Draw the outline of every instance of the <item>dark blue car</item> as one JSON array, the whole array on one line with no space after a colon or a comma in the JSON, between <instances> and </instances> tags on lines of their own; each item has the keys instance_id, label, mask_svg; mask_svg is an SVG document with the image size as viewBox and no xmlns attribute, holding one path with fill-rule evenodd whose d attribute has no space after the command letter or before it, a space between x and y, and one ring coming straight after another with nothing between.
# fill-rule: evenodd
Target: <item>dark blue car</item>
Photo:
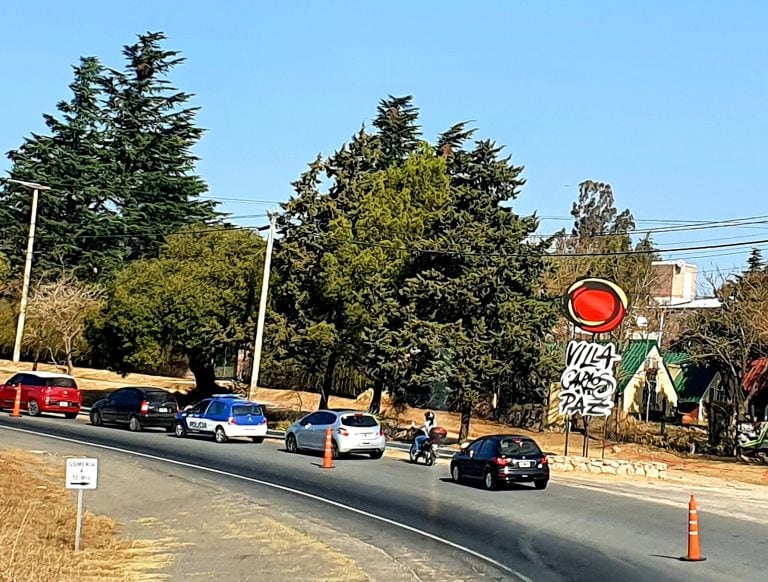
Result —
<instances>
[{"instance_id":1,"label":"dark blue car","mask_svg":"<svg viewBox=\"0 0 768 582\"><path fill-rule=\"evenodd\" d=\"M174 432L177 437L184 437L190 434L196 434L214 436L215 440L220 443L226 442L231 438L250 438L256 443L262 443L267 433L267 422L262 405L233 394L223 394L210 397L177 413L174 428Z\"/></svg>"}]
</instances>

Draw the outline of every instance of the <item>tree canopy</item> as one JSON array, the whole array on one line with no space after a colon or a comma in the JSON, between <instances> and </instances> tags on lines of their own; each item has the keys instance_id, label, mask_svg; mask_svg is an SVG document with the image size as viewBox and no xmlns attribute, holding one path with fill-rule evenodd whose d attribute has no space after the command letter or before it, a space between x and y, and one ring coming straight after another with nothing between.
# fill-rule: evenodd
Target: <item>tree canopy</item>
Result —
<instances>
[{"instance_id":1,"label":"tree canopy","mask_svg":"<svg viewBox=\"0 0 768 582\"><path fill-rule=\"evenodd\" d=\"M176 90L167 78L183 61L178 52L162 49L163 33L140 34L136 43L124 47L125 69L107 69L97 57L84 57L74 69L74 81L70 84L71 100L57 103L58 115L44 114L47 134L31 134L20 147L8 153L13 178L41 183L52 190L40 192L37 224L35 272L44 278L55 278L64 268L82 278L108 278L128 260L156 256L164 236L186 224L215 218L214 202L199 200L207 185L195 173L196 157L190 152L203 133L195 124L196 108L187 106L192 95ZM20 268L29 222L31 198L29 188L9 183L0 189L0 228L6 234L0 244L16 269Z\"/></svg>"},{"instance_id":2,"label":"tree canopy","mask_svg":"<svg viewBox=\"0 0 768 582\"><path fill-rule=\"evenodd\" d=\"M265 242L258 234L248 230L190 226L167 238L158 258L135 261L118 274L111 286L105 311L92 333L107 364L121 371L150 370L173 357L184 356L195 376L198 390L204 393L215 389L214 365L227 350L234 350L250 343L254 333L264 256Z\"/></svg>"},{"instance_id":3,"label":"tree canopy","mask_svg":"<svg viewBox=\"0 0 768 582\"><path fill-rule=\"evenodd\" d=\"M274 306L292 329L283 348L286 357L324 368L324 393L331 389L336 365L353 365L361 369L379 391L386 388L402 399L426 398L429 403L471 408L480 394L501 393L510 401L519 393L546 387L552 366L542 365L542 339L553 320L554 306L538 284L543 268L543 246L528 240L539 224L534 217L520 217L506 204L516 198L523 184L521 171L492 141L479 141L466 148L473 131L458 123L432 144L421 139L417 112L410 97L391 97L380 102L371 133L364 128L329 159L317 158L294 186L297 194L284 207L277 264L281 283Z\"/></svg>"}]
</instances>

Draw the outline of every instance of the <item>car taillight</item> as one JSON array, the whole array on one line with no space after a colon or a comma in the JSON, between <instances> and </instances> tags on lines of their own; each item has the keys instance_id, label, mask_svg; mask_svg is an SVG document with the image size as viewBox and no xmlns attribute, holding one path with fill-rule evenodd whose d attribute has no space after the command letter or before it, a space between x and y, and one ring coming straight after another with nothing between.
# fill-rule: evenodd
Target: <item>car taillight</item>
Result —
<instances>
[{"instance_id":1,"label":"car taillight","mask_svg":"<svg viewBox=\"0 0 768 582\"><path fill-rule=\"evenodd\" d=\"M348 436L349 434L349 432L344 428L338 428L337 431L337 433L343 436Z\"/></svg>"},{"instance_id":2,"label":"car taillight","mask_svg":"<svg viewBox=\"0 0 768 582\"><path fill-rule=\"evenodd\" d=\"M379 436L384 436L384 430L382 426L380 426L379 429Z\"/></svg>"},{"instance_id":3,"label":"car taillight","mask_svg":"<svg viewBox=\"0 0 768 582\"><path fill-rule=\"evenodd\" d=\"M542 466L543 465L548 465L548 460L547 456L543 456L543 457L540 462Z\"/></svg>"},{"instance_id":4,"label":"car taillight","mask_svg":"<svg viewBox=\"0 0 768 582\"><path fill-rule=\"evenodd\" d=\"M149 409L149 402L145 400L141 402L140 411L143 415L144 414L148 413Z\"/></svg>"},{"instance_id":5,"label":"car taillight","mask_svg":"<svg viewBox=\"0 0 768 582\"><path fill-rule=\"evenodd\" d=\"M492 460L493 463L499 466L505 466L509 464L509 460L507 458L503 457L494 457Z\"/></svg>"},{"instance_id":6,"label":"car taillight","mask_svg":"<svg viewBox=\"0 0 768 582\"><path fill-rule=\"evenodd\" d=\"M259 420L258 424L265 424L267 423L267 419L263 417Z\"/></svg>"},{"instance_id":7,"label":"car taillight","mask_svg":"<svg viewBox=\"0 0 768 582\"><path fill-rule=\"evenodd\" d=\"M228 420L228 424L233 425L237 425L237 419L234 417L229 417Z\"/></svg>"}]
</instances>

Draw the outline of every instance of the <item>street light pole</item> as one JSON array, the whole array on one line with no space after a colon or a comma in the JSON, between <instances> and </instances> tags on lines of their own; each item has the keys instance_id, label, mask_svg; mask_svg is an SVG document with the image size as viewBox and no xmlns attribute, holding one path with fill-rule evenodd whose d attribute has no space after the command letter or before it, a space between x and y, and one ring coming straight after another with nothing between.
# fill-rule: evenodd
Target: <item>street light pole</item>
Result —
<instances>
[{"instance_id":1,"label":"street light pole","mask_svg":"<svg viewBox=\"0 0 768 582\"><path fill-rule=\"evenodd\" d=\"M43 191L50 190L50 187L45 186L36 183L12 179L6 179L5 181L33 189L29 230L23 279L23 283L22 292L19 309L19 313L12 361L17 364L20 360L21 349L23 339L29 288L30 282L37 214L39 191Z\"/></svg>"},{"instance_id":2,"label":"street light pole","mask_svg":"<svg viewBox=\"0 0 768 582\"><path fill-rule=\"evenodd\" d=\"M257 387L259 374L263 341L263 335L265 320L268 294L271 263L271 258L274 240L277 214L273 212L270 215L270 223L264 265L262 287L260 297L256 335L253 354L251 375L249 391L249 398L254 398Z\"/></svg>"}]
</instances>

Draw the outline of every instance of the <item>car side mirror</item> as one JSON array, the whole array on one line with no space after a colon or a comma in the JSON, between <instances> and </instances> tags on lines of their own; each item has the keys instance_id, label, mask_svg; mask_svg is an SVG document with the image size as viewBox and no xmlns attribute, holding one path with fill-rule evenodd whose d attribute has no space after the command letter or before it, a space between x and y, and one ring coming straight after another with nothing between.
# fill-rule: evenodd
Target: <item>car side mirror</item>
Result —
<instances>
[{"instance_id":1,"label":"car side mirror","mask_svg":"<svg viewBox=\"0 0 768 582\"><path fill-rule=\"evenodd\" d=\"M312 427L312 423L308 422L304 425L305 428L309 428Z\"/></svg>"},{"instance_id":2,"label":"car side mirror","mask_svg":"<svg viewBox=\"0 0 768 582\"><path fill-rule=\"evenodd\" d=\"M470 450L468 453L468 456L471 458L473 458L475 454L475 452L474 450Z\"/></svg>"}]
</instances>

